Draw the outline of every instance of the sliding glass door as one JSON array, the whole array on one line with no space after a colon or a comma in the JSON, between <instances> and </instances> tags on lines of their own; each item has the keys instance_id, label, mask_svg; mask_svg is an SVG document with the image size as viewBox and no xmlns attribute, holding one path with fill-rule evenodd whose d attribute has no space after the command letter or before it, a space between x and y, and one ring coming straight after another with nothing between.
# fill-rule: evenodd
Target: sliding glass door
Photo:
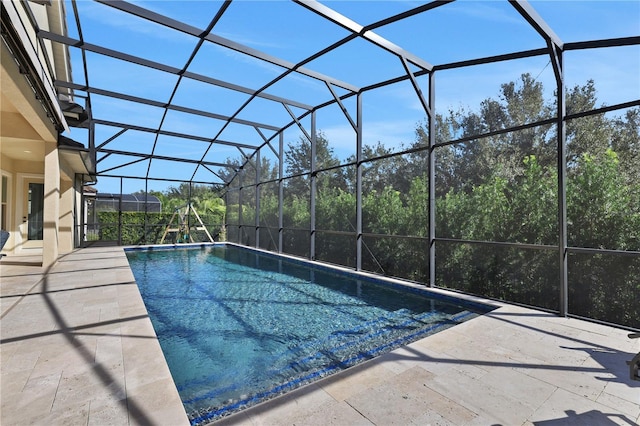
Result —
<instances>
[{"instance_id":1,"label":"sliding glass door","mask_svg":"<svg viewBox=\"0 0 640 426\"><path fill-rule=\"evenodd\" d=\"M42 183L29 182L28 187L27 226L27 240L43 240L43 218L44 196L44 184Z\"/></svg>"}]
</instances>

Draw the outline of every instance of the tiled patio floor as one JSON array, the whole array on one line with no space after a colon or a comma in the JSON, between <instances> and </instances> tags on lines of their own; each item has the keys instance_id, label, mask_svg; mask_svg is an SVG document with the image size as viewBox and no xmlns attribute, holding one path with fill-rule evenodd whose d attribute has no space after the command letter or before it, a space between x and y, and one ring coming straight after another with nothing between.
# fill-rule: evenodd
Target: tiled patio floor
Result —
<instances>
[{"instance_id":1,"label":"tiled patio floor","mask_svg":"<svg viewBox=\"0 0 640 426\"><path fill-rule=\"evenodd\" d=\"M32 424L41 425L114 425L138 424L151 425L188 425L187 419L122 248L113 247L79 250L62 258L49 272L39 267L6 264L7 257L0 261L1 290L1 342L0 346L1 374L0 379L1 415L0 422L3 426Z\"/></svg>"},{"instance_id":2,"label":"tiled patio floor","mask_svg":"<svg viewBox=\"0 0 640 426\"><path fill-rule=\"evenodd\" d=\"M640 341L627 339L627 331L574 319L560 318L547 313L506 305L486 315L424 339L372 361L220 421L221 424L274 425L566 425L632 425L640 423L640 382L630 381L627 360L640 350ZM46 274L40 266L14 265L0 261L1 295L0 393L1 425L186 425L188 422L121 247L81 249L65 256Z\"/></svg>"}]
</instances>

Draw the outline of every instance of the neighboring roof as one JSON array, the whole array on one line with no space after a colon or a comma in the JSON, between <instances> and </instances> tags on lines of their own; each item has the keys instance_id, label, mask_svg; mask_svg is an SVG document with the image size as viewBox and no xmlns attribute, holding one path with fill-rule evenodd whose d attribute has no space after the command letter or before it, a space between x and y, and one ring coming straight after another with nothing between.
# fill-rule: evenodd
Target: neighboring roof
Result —
<instances>
[{"instance_id":1,"label":"neighboring roof","mask_svg":"<svg viewBox=\"0 0 640 426\"><path fill-rule=\"evenodd\" d=\"M152 204L160 204L161 202L158 197L148 194L119 194L99 192L95 194L97 199L116 199L121 198L122 202L136 203L145 204L143 203Z\"/></svg>"}]
</instances>

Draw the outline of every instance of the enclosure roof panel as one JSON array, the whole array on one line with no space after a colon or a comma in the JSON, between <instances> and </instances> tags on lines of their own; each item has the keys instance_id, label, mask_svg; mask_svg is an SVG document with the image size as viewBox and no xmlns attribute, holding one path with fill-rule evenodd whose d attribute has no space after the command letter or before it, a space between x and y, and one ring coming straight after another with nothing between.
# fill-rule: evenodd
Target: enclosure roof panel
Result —
<instances>
[{"instance_id":1,"label":"enclosure roof panel","mask_svg":"<svg viewBox=\"0 0 640 426\"><path fill-rule=\"evenodd\" d=\"M97 175L128 170L145 178L181 180L230 178L264 146L277 150L280 131L285 135L284 146L326 129L328 135L347 134L354 142L358 118L357 96L364 95L363 108L371 108L366 99L378 102L366 115L367 127L359 130L369 136L376 129L394 129L393 139L408 139L415 129L400 128L425 118L433 106L428 105L429 75L435 72L436 106L446 111L457 96L477 99L472 85L457 85L459 93L451 95L446 84L464 67L500 63L468 73L478 87L506 82L504 75L526 73L549 79L559 51L568 48L602 47L609 44L629 46L623 67L633 73L640 37L638 2L616 1L598 2L501 0L497 1L327 1L305 0L279 1L81 1L65 0L68 32L59 35L40 28L39 37L70 50L74 80L54 82L60 90L72 89L90 117L81 127L88 130L86 144L98 159ZM366 96L371 92L384 87L383 96ZM438 81L444 81L444 90L438 91ZM168 143L172 138L185 143Z\"/></svg>"}]
</instances>

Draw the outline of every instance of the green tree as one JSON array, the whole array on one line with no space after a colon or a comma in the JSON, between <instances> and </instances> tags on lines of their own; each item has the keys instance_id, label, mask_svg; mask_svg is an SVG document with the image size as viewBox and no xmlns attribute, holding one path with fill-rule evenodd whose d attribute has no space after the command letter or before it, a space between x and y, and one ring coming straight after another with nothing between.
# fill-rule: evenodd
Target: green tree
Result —
<instances>
[{"instance_id":1,"label":"green tree","mask_svg":"<svg viewBox=\"0 0 640 426\"><path fill-rule=\"evenodd\" d=\"M624 177L627 185L632 185L637 182L640 175L640 108L634 108L626 111L624 117L614 117L612 120L613 129L611 139L611 148L618 154L619 160L619 168L620 172Z\"/></svg>"},{"instance_id":2,"label":"green tree","mask_svg":"<svg viewBox=\"0 0 640 426\"><path fill-rule=\"evenodd\" d=\"M523 160L524 173L510 182L498 173L485 183L473 187L470 193L465 190L450 191L446 196L438 199L436 207L438 236L475 241L493 241L535 243L550 243L545 238L558 238L553 233L557 221L554 182L556 178L551 167L543 168L532 154ZM557 308L554 286L557 281L558 271L549 260L555 258L547 252L537 251L527 251L517 248L446 242L437 245L438 269L438 284L485 296L553 309Z\"/></svg>"},{"instance_id":3,"label":"green tree","mask_svg":"<svg viewBox=\"0 0 640 426\"><path fill-rule=\"evenodd\" d=\"M570 246L640 251L640 207L637 196L640 185L636 182L628 185L625 175L621 173L618 155L611 148L597 155L585 153L577 162L575 171L568 183L568 237ZM570 311L576 314L634 327L640 326L640 307L637 302L640 295L640 258L611 253L596 254L575 254L570 257Z\"/></svg>"},{"instance_id":4,"label":"green tree","mask_svg":"<svg viewBox=\"0 0 640 426\"><path fill-rule=\"evenodd\" d=\"M461 109L435 116L434 140L442 145L434 149L436 182L436 234L437 284L486 296L552 309L559 307L559 296L557 134L556 123L480 138L476 136L553 118L556 108L555 99L545 100L542 84L525 73L516 81L503 84L497 97L484 100L476 110ZM593 80L567 90L567 205L569 246L632 251L640 249L640 108L629 109L622 115L602 114L574 116L599 107ZM416 127L416 139L405 154L396 155L381 142L363 148L362 178L363 198L363 269L424 282L428 276L428 150L429 132L424 122ZM316 254L319 259L354 266L354 246L356 166L341 167L326 137L320 133L317 138L316 170L311 171L311 144L303 138L287 147L283 206L284 218L284 252L309 256L311 176L316 177ZM637 327L640 314L637 301L640 296L640 258L630 253L576 251L569 249L569 313ZM228 187L231 191L243 187L242 207L237 198L229 198L229 214L246 214L242 223L254 224L255 174L244 160L233 167L243 169L242 180L235 178ZM277 184L261 184L261 222L276 224L278 207ZM448 143L464 137L464 143ZM527 244L543 245L534 249Z\"/></svg>"},{"instance_id":5,"label":"green tree","mask_svg":"<svg viewBox=\"0 0 640 426\"><path fill-rule=\"evenodd\" d=\"M610 147L612 136L613 127L611 121L601 114L578 118L568 121L566 126L567 146L567 165L571 169L584 154L589 153L603 152ZM593 80L589 80L583 87L577 85L568 91L566 97L567 115L593 110L597 107L597 92Z\"/></svg>"},{"instance_id":6,"label":"green tree","mask_svg":"<svg viewBox=\"0 0 640 426\"><path fill-rule=\"evenodd\" d=\"M307 190L311 174L311 142L306 138L301 136L297 142L288 144L285 152L286 176L300 176L301 179L286 180L286 184L290 190L297 194L309 196ZM316 136L316 142L315 151L316 155L315 164L315 170L320 170L338 166L340 162L334 152L333 148L329 146L329 142L323 133L319 132ZM346 190L346 181L342 173L337 173L332 173L320 174L320 179L326 180L316 184L331 187L341 188Z\"/></svg>"},{"instance_id":7,"label":"green tree","mask_svg":"<svg viewBox=\"0 0 640 426\"><path fill-rule=\"evenodd\" d=\"M372 146L364 144L363 148L362 158L366 160L362 165L362 190L364 195L374 191L381 193L386 187L390 186L405 194L409 189L411 180L414 175L413 165L417 165L417 161L412 161L404 156L392 156L392 150L385 147L380 141ZM355 192L356 180L356 168L352 167L348 169L344 175L348 188ZM357 162L355 156L350 156L346 162L353 163Z\"/></svg>"},{"instance_id":8,"label":"green tree","mask_svg":"<svg viewBox=\"0 0 640 426\"><path fill-rule=\"evenodd\" d=\"M618 155L611 149L607 149L601 155L583 154L578 163L575 171L568 181L567 196L567 213L569 224L569 244L573 246L626 250L640 250L640 206L636 202L637 188L626 184L625 177L620 171Z\"/></svg>"}]
</instances>

